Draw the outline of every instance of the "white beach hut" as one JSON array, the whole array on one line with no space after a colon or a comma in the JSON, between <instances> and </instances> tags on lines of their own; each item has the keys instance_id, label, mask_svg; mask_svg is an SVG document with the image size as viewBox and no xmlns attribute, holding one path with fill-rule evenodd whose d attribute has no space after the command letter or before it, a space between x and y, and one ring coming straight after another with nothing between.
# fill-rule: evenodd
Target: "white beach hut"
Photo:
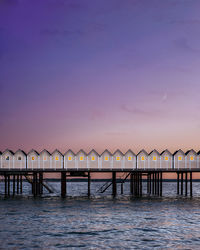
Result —
<instances>
[{"instance_id":1,"label":"white beach hut","mask_svg":"<svg viewBox=\"0 0 200 250\"><path fill-rule=\"evenodd\" d=\"M188 150L185 154L185 158L186 168L193 169L194 169L198 168L198 164L199 164L197 160L198 158L198 156L196 152L192 149L190 150Z\"/></svg>"},{"instance_id":2,"label":"white beach hut","mask_svg":"<svg viewBox=\"0 0 200 250\"><path fill-rule=\"evenodd\" d=\"M64 168L67 169L75 169L76 167L76 157L75 153L71 150L69 149L64 155Z\"/></svg>"},{"instance_id":3,"label":"white beach hut","mask_svg":"<svg viewBox=\"0 0 200 250\"><path fill-rule=\"evenodd\" d=\"M101 155L100 158L100 168L105 169L112 169L113 167L113 157L111 153L106 149Z\"/></svg>"},{"instance_id":4,"label":"white beach hut","mask_svg":"<svg viewBox=\"0 0 200 250\"><path fill-rule=\"evenodd\" d=\"M99 164L100 159L100 155L93 149L88 153L88 168L96 169L100 167L100 162Z\"/></svg>"},{"instance_id":5,"label":"white beach hut","mask_svg":"<svg viewBox=\"0 0 200 250\"><path fill-rule=\"evenodd\" d=\"M127 169L131 169L135 170L136 168L136 157L135 153L131 150L130 149L125 153L124 158L124 168Z\"/></svg>"},{"instance_id":6,"label":"white beach hut","mask_svg":"<svg viewBox=\"0 0 200 250\"><path fill-rule=\"evenodd\" d=\"M88 159L87 155L85 151L81 149L78 153L77 151L76 157L76 161L77 167L79 169L87 169L88 167Z\"/></svg>"},{"instance_id":7,"label":"white beach hut","mask_svg":"<svg viewBox=\"0 0 200 250\"><path fill-rule=\"evenodd\" d=\"M154 150L151 151L148 156L148 169L157 169L161 168L161 162L160 155L158 151L154 149Z\"/></svg>"},{"instance_id":8,"label":"white beach hut","mask_svg":"<svg viewBox=\"0 0 200 250\"><path fill-rule=\"evenodd\" d=\"M173 167L173 157L172 153L168 150L167 149L165 150L161 153L161 168L164 169L172 169Z\"/></svg>"},{"instance_id":9,"label":"white beach hut","mask_svg":"<svg viewBox=\"0 0 200 250\"><path fill-rule=\"evenodd\" d=\"M8 149L7 149L2 153L1 158L2 164L1 162L2 168L7 169L15 168L14 167L14 155L13 151L12 151Z\"/></svg>"},{"instance_id":10,"label":"white beach hut","mask_svg":"<svg viewBox=\"0 0 200 250\"><path fill-rule=\"evenodd\" d=\"M140 151L137 155L137 169L147 169L148 167L148 154L144 149Z\"/></svg>"},{"instance_id":11,"label":"white beach hut","mask_svg":"<svg viewBox=\"0 0 200 250\"><path fill-rule=\"evenodd\" d=\"M124 163L125 165L124 159L124 155L118 148L113 154L113 168L116 169L120 169L124 168Z\"/></svg>"},{"instance_id":12,"label":"white beach hut","mask_svg":"<svg viewBox=\"0 0 200 250\"><path fill-rule=\"evenodd\" d=\"M51 155L51 164L50 168L57 169L63 169L64 167L64 159L63 155L60 151L56 149L56 151L55 149Z\"/></svg>"},{"instance_id":13,"label":"white beach hut","mask_svg":"<svg viewBox=\"0 0 200 250\"><path fill-rule=\"evenodd\" d=\"M19 169L26 169L27 162L25 161L27 161L27 157L26 153L22 150L20 150L20 149L16 151L14 155L14 168Z\"/></svg>"},{"instance_id":14,"label":"white beach hut","mask_svg":"<svg viewBox=\"0 0 200 250\"><path fill-rule=\"evenodd\" d=\"M40 168L39 155L39 154L36 150L32 149L27 155L27 169L36 169Z\"/></svg>"},{"instance_id":15,"label":"white beach hut","mask_svg":"<svg viewBox=\"0 0 200 250\"><path fill-rule=\"evenodd\" d=\"M174 169L184 169L186 168L185 153L180 149L176 151L175 151L173 155L174 167Z\"/></svg>"},{"instance_id":16,"label":"white beach hut","mask_svg":"<svg viewBox=\"0 0 200 250\"><path fill-rule=\"evenodd\" d=\"M40 165L39 163L40 167L40 168L45 169L50 169L51 163L51 156L50 152L45 149L41 151L39 157Z\"/></svg>"}]
</instances>

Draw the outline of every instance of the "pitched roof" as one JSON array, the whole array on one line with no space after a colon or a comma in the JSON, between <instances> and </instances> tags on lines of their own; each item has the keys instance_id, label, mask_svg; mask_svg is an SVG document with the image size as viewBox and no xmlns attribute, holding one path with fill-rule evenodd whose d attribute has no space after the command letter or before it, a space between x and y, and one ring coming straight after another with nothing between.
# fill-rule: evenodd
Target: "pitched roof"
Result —
<instances>
[{"instance_id":1,"label":"pitched roof","mask_svg":"<svg viewBox=\"0 0 200 250\"><path fill-rule=\"evenodd\" d=\"M14 155L14 152L11 150L7 149L3 151L2 154L6 153L7 152L12 153L10 154Z\"/></svg>"},{"instance_id":2,"label":"pitched roof","mask_svg":"<svg viewBox=\"0 0 200 250\"><path fill-rule=\"evenodd\" d=\"M112 153L108 150L107 149L103 151L101 155L102 155L107 152L111 157L112 155Z\"/></svg>"},{"instance_id":3,"label":"pitched roof","mask_svg":"<svg viewBox=\"0 0 200 250\"><path fill-rule=\"evenodd\" d=\"M51 155L49 151L45 149L44 149L40 152L40 156L41 154L46 152L47 154Z\"/></svg>"},{"instance_id":4,"label":"pitched roof","mask_svg":"<svg viewBox=\"0 0 200 250\"><path fill-rule=\"evenodd\" d=\"M134 155L136 156L136 155L130 148L124 155L128 154L129 152Z\"/></svg>"},{"instance_id":5,"label":"pitched roof","mask_svg":"<svg viewBox=\"0 0 200 250\"><path fill-rule=\"evenodd\" d=\"M153 150L148 154L150 155L154 152L159 155L161 154L155 149Z\"/></svg>"},{"instance_id":6,"label":"pitched roof","mask_svg":"<svg viewBox=\"0 0 200 250\"><path fill-rule=\"evenodd\" d=\"M38 155L40 154L35 150L33 149L29 151L27 155L28 155L33 152L37 154Z\"/></svg>"},{"instance_id":7,"label":"pitched roof","mask_svg":"<svg viewBox=\"0 0 200 250\"><path fill-rule=\"evenodd\" d=\"M197 154L195 150L191 149L191 150L186 151L185 155L187 155L191 152L193 152L193 154Z\"/></svg>"},{"instance_id":8,"label":"pitched roof","mask_svg":"<svg viewBox=\"0 0 200 250\"><path fill-rule=\"evenodd\" d=\"M24 153L26 152L20 149L18 149L15 153L15 154L19 152L21 152L26 156L28 154Z\"/></svg>"},{"instance_id":9,"label":"pitched roof","mask_svg":"<svg viewBox=\"0 0 200 250\"><path fill-rule=\"evenodd\" d=\"M143 149L136 155L138 155L142 153L146 154L148 157L148 153Z\"/></svg>"},{"instance_id":10,"label":"pitched roof","mask_svg":"<svg viewBox=\"0 0 200 250\"><path fill-rule=\"evenodd\" d=\"M57 152L58 153L62 156L64 155L57 149L56 149L52 152L51 156L52 155Z\"/></svg>"},{"instance_id":11,"label":"pitched roof","mask_svg":"<svg viewBox=\"0 0 200 250\"><path fill-rule=\"evenodd\" d=\"M123 157L124 154L118 149L112 154L115 155L117 153L121 154Z\"/></svg>"},{"instance_id":12,"label":"pitched roof","mask_svg":"<svg viewBox=\"0 0 200 250\"><path fill-rule=\"evenodd\" d=\"M184 155L186 154L180 149L176 151L172 154L174 155L178 153L179 152L183 154Z\"/></svg>"},{"instance_id":13,"label":"pitched roof","mask_svg":"<svg viewBox=\"0 0 200 250\"><path fill-rule=\"evenodd\" d=\"M73 154L74 155L76 154L70 149L63 154L65 155L69 153Z\"/></svg>"},{"instance_id":14,"label":"pitched roof","mask_svg":"<svg viewBox=\"0 0 200 250\"><path fill-rule=\"evenodd\" d=\"M171 155L173 154L167 149L163 151L162 152L160 155L163 155L165 152Z\"/></svg>"},{"instance_id":15,"label":"pitched roof","mask_svg":"<svg viewBox=\"0 0 200 250\"><path fill-rule=\"evenodd\" d=\"M92 149L88 154L89 156L93 151L96 155L100 156L98 152L96 150Z\"/></svg>"},{"instance_id":16,"label":"pitched roof","mask_svg":"<svg viewBox=\"0 0 200 250\"><path fill-rule=\"evenodd\" d=\"M88 154L82 149L80 150L75 154L78 155L80 153L82 153L86 155Z\"/></svg>"}]
</instances>

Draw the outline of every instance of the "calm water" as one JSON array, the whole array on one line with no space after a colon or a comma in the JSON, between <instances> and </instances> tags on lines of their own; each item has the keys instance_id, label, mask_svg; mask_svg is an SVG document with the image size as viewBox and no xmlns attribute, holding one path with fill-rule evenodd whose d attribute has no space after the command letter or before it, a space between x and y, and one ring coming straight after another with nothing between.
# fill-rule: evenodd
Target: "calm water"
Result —
<instances>
[{"instance_id":1,"label":"calm water","mask_svg":"<svg viewBox=\"0 0 200 250\"><path fill-rule=\"evenodd\" d=\"M129 184L127 183L125 189L125 195L119 195L114 201L109 194L111 190L103 195L96 194L96 191L103 183L92 183L92 198L89 200L78 195L86 195L87 183L68 183L68 191L70 198L62 200L58 197L44 195L44 198L33 199L30 194L30 187L27 182L24 187L26 195L23 199L21 196L12 199L0 200L0 249L24 249L41 248L45 249L66 248L77 249L81 248L86 249L106 249L110 248L119 249L127 248L125 249L142 248L146 249L155 248L173 248L196 249L200 247L200 197L200 183L194 183L194 198L182 198L176 196L176 183L163 183L163 198L150 198L146 197L138 199L131 199L128 194ZM51 183L58 192L60 191L60 183Z\"/></svg>"}]
</instances>

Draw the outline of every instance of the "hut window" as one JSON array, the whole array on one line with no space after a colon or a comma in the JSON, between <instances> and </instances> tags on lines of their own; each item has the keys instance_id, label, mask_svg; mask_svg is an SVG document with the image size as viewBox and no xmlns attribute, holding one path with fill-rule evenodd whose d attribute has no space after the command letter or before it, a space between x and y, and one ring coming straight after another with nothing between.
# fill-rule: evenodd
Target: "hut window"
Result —
<instances>
[{"instance_id":1,"label":"hut window","mask_svg":"<svg viewBox=\"0 0 200 250\"><path fill-rule=\"evenodd\" d=\"M83 161L84 160L83 156L80 156L80 161Z\"/></svg>"},{"instance_id":2,"label":"hut window","mask_svg":"<svg viewBox=\"0 0 200 250\"><path fill-rule=\"evenodd\" d=\"M92 156L91 159L93 161L95 161L95 156Z\"/></svg>"},{"instance_id":3,"label":"hut window","mask_svg":"<svg viewBox=\"0 0 200 250\"><path fill-rule=\"evenodd\" d=\"M193 161L194 160L194 156L190 156L190 160Z\"/></svg>"},{"instance_id":4,"label":"hut window","mask_svg":"<svg viewBox=\"0 0 200 250\"><path fill-rule=\"evenodd\" d=\"M6 156L6 160L8 161L9 160L9 156Z\"/></svg>"},{"instance_id":5,"label":"hut window","mask_svg":"<svg viewBox=\"0 0 200 250\"><path fill-rule=\"evenodd\" d=\"M182 161L182 156L179 156L178 159L178 161Z\"/></svg>"},{"instance_id":6,"label":"hut window","mask_svg":"<svg viewBox=\"0 0 200 250\"><path fill-rule=\"evenodd\" d=\"M31 158L33 162L35 159L35 157L34 157Z\"/></svg>"},{"instance_id":7,"label":"hut window","mask_svg":"<svg viewBox=\"0 0 200 250\"><path fill-rule=\"evenodd\" d=\"M165 160L166 161L168 161L168 157L166 155Z\"/></svg>"},{"instance_id":8,"label":"hut window","mask_svg":"<svg viewBox=\"0 0 200 250\"><path fill-rule=\"evenodd\" d=\"M143 160L145 159L143 155L141 158L141 161L145 161Z\"/></svg>"},{"instance_id":9,"label":"hut window","mask_svg":"<svg viewBox=\"0 0 200 250\"><path fill-rule=\"evenodd\" d=\"M128 161L131 161L132 159L132 157L130 155L128 158Z\"/></svg>"},{"instance_id":10,"label":"hut window","mask_svg":"<svg viewBox=\"0 0 200 250\"><path fill-rule=\"evenodd\" d=\"M44 161L47 161L47 157L45 155L43 158Z\"/></svg>"},{"instance_id":11,"label":"hut window","mask_svg":"<svg viewBox=\"0 0 200 250\"><path fill-rule=\"evenodd\" d=\"M56 155L55 160L58 161L59 159L58 155L57 157Z\"/></svg>"},{"instance_id":12,"label":"hut window","mask_svg":"<svg viewBox=\"0 0 200 250\"><path fill-rule=\"evenodd\" d=\"M116 161L120 161L120 157L118 155L116 158Z\"/></svg>"},{"instance_id":13,"label":"hut window","mask_svg":"<svg viewBox=\"0 0 200 250\"><path fill-rule=\"evenodd\" d=\"M19 156L18 159L18 161L21 161L21 156Z\"/></svg>"},{"instance_id":14,"label":"hut window","mask_svg":"<svg viewBox=\"0 0 200 250\"><path fill-rule=\"evenodd\" d=\"M72 157L70 155L68 158L68 161L72 161Z\"/></svg>"},{"instance_id":15,"label":"hut window","mask_svg":"<svg viewBox=\"0 0 200 250\"><path fill-rule=\"evenodd\" d=\"M157 160L156 156L153 156L153 161L156 161Z\"/></svg>"},{"instance_id":16,"label":"hut window","mask_svg":"<svg viewBox=\"0 0 200 250\"><path fill-rule=\"evenodd\" d=\"M109 157L108 159L108 156L105 156L104 160L107 161L108 161Z\"/></svg>"}]
</instances>

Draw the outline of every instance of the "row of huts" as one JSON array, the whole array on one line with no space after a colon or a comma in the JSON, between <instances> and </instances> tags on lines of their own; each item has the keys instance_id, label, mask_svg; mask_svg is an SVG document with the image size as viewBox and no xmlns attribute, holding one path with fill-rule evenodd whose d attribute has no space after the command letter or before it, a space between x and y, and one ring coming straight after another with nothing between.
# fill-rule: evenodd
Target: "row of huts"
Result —
<instances>
[{"instance_id":1,"label":"row of huts","mask_svg":"<svg viewBox=\"0 0 200 250\"><path fill-rule=\"evenodd\" d=\"M39 153L35 150L31 150L27 155L23 150L18 150L14 153L13 151L7 149L3 152L0 152L0 169L134 169L187 169L200 168L200 150L198 153L193 150L190 150L185 153L180 149L172 154L169 150L164 150L161 154L156 150L151 151L149 154L144 150L142 150L136 155L133 151L129 150L124 154L119 150L116 150L113 154L107 150L100 154L94 150L91 150L88 154L82 150L75 154L72 150L68 150L64 155L58 150L56 150L52 153L50 153L46 150L44 150Z\"/></svg>"}]
</instances>

